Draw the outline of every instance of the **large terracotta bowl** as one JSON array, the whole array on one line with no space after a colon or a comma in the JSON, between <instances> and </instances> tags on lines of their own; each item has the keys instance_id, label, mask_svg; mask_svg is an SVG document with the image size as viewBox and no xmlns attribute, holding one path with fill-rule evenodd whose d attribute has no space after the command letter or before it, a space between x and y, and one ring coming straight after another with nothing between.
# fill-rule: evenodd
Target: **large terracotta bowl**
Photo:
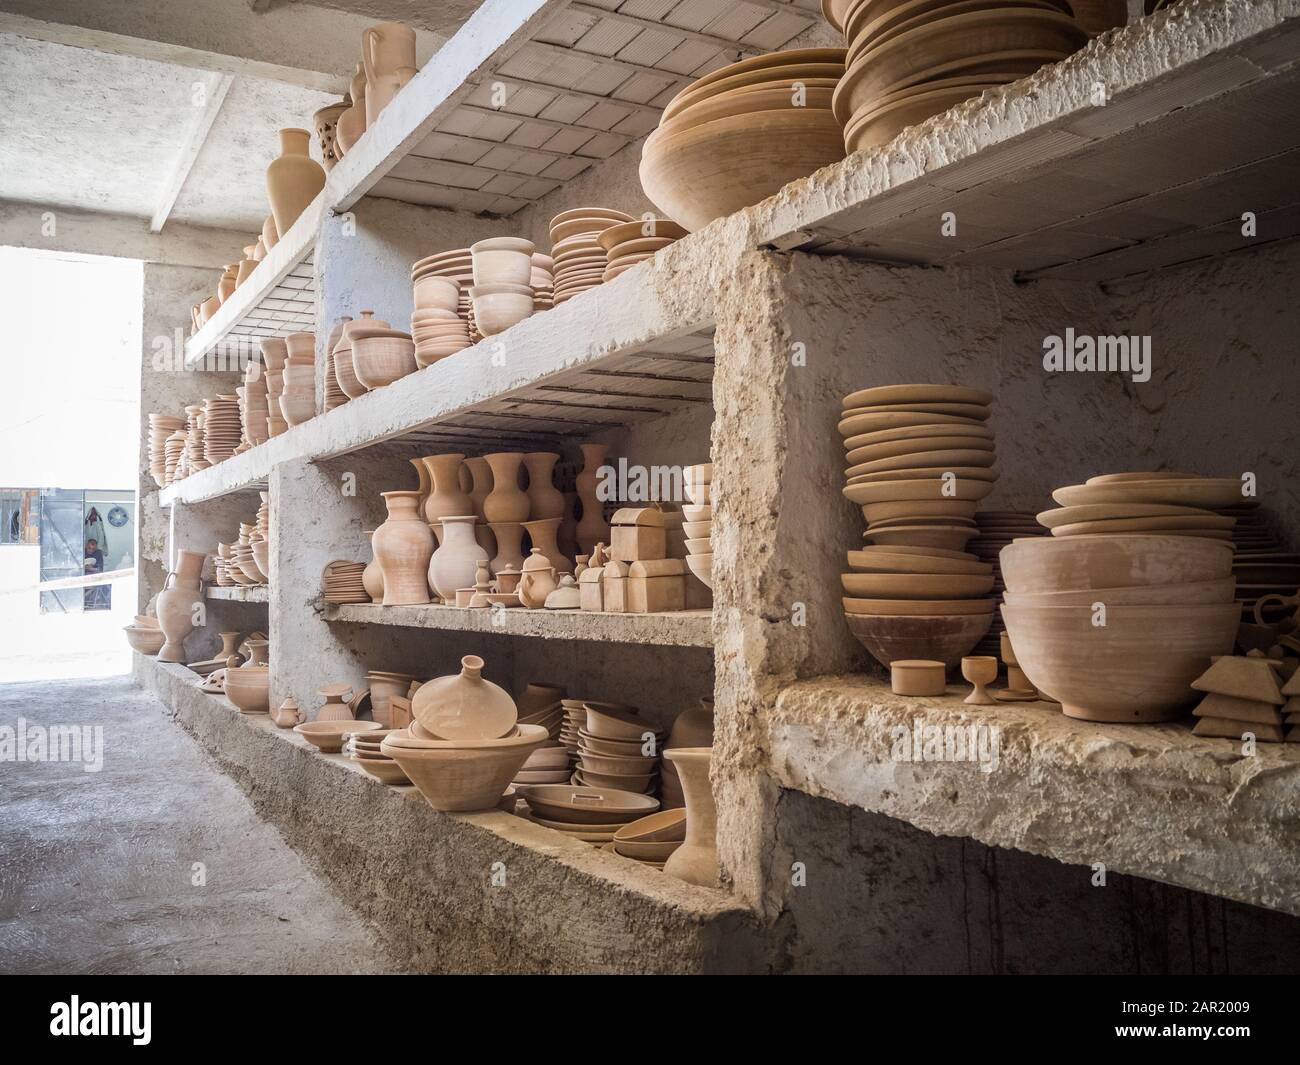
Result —
<instances>
[{"instance_id":1,"label":"large terracotta bowl","mask_svg":"<svg viewBox=\"0 0 1300 1065\"><path fill-rule=\"evenodd\" d=\"M1233 546L1222 541L1172 535L1117 534L1062 538L1030 537L1014 541L1000 552L1000 568L1007 591L1014 595L1101 588L1113 588L1219 580L1232 576Z\"/></svg>"},{"instance_id":2,"label":"large terracotta bowl","mask_svg":"<svg viewBox=\"0 0 1300 1065\"><path fill-rule=\"evenodd\" d=\"M371 390L386 386L418 369L414 355L415 347L413 341L403 337L365 336L353 340L352 359L353 369L360 384Z\"/></svg>"},{"instance_id":3,"label":"large terracotta bowl","mask_svg":"<svg viewBox=\"0 0 1300 1065\"><path fill-rule=\"evenodd\" d=\"M419 747L406 745L411 742L408 730L399 730L386 736L381 745L381 753L394 760L434 809L450 812L465 812L493 809L530 755L549 741L549 731L541 725L517 725L517 734L501 739L458 742L426 741Z\"/></svg>"},{"instance_id":4,"label":"large terracotta bowl","mask_svg":"<svg viewBox=\"0 0 1300 1065\"><path fill-rule=\"evenodd\" d=\"M1104 626L1096 625L1092 606L1043 607L1002 605L1003 619L1019 665L1033 685L1061 703L1066 716L1098 722L1158 722L1182 717L1187 706L1201 695L1189 686L1208 666L1212 655L1231 654L1241 614L1239 605L1232 603L1206 605L1108 606Z\"/></svg>"},{"instance_id":5,"label":"large terracotta bowl","mask_svg":"<svg viewBox=\"0 0 1300 1065\"><path fill-rule=\"evenodd\" d=\"M248 666L226 670L224 689L226 697L243 713L256 713L269 712L269 671L267 667Z\"/></svg>"},{"instance_id":6,"label":"large terracotta bowl","mask_svg":"<svg viewBox=\"0 0 1300 1065\"><path fill-rule=\"evenodd\" d=\"M845 614L846 623L857 640L886 668L897 659L918 659L942 661L949 670L956 667L990 629L994 614L990 611L982 614L943 615L891 615Z\"/></svg>"},{"instance_id":7,"label":"large terracotta bowl","mask_svg":"<svg viewBox=\"0 0 1300 1065\"><path fill-rule=\"evenodd\" d=\"M653 134L646 142L639 171L646 196L663 212L691 231L771 196L788 184L844 157L842 130L830 110L786 108L780 110L748 113L715 120L662 139Z\"/></svg>"},{"instance_id":8,"label":"large terracotta bowl","mask_svg":"<svg viewBox=\"0 0 1300 1065\"><path fill-rule=\"evenodd\" d=\"M1014 606L1087 606L1100 602L1108 605L1165 605L1188 604L1202 605L1227 603L1233 601L1237 578L1231 576L1218 580L1186 582L1170 584L1138 585L1126 587L1058 591L1024 594L1005 593L1004 600Z\"/></svg>"},{"instance_id":9,"label":"large terracotta bowl","mask_svg":"<svg viewBox=\"0 0 1300 1065\"><path fill-rule=\"evenodd\" d=\"M124 630L129 645L134 651L151 656L157 655L167 638L159 627L145 625L124 626Z\"/></svg>"}]
</instances>

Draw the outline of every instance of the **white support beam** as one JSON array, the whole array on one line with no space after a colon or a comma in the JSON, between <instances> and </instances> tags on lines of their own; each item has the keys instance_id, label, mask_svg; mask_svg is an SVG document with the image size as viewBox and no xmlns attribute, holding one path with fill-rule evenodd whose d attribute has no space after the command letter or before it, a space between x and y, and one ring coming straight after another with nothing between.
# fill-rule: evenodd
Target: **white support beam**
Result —
<instances>
[{"instance_id":1,"label":"white support beam","mask_svg":"<svg viewBox=\"0 0 1300 1065\"><path fill-rule=\"evenodd\" d=\"M161 231L186 181L214 123L233 81L233 75L210 73L201 77L194 90L198 99L194 101L196 113L193 123L178 151L150 222L150 231L156 233Z\"/></svg>"}]
</instances>

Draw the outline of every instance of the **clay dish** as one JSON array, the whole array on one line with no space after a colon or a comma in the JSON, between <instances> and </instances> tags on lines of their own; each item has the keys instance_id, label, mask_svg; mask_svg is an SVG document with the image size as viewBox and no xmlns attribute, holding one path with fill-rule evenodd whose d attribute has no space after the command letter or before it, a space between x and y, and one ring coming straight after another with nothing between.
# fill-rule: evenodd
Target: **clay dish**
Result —
<instances>
[{"instance_id":1,"label":"clay dish","mask_svg":"<svg viewBox=\"0 0 1300 1065\"><path fill-rule=\"evenodd\" d=\"M980 561L972 557L968 560L882 551L848 551L848 565L854 573L895 573L964 575L981 577L993 575L993 568L990 563Z\"/></svg>"},{"instance_id":2,"label":"clay dish","mask_svg":"<svg viewBox=\"0 0 1300 1065\"><path fill-rule=\"evenodd\" d=\"M409 785L411 781L403 769L393 759L386 758L382 759L357 759L358 763L363 770L385 784L392 785Z\"/></svg>"},{"instance_id":3,"label":"clay dish","mask_svg":"<svg viewBox=\"0 0 1300 1065\"><path fill-rule=\"evenodd\" d=\"M868 599L844 597L842 603L846 615L924 616L931 615L965 615L992 614L996 606L996 599L897 600L893 599Z\"/></svg>"},{"instance_id":4,"label":"clay dish","mask_svg":"<svg viewBox=\"0 0 1300 1065\"><path fill-rule=\"evenodd\" d=\"M659 810L658 800L646 795L609 788L599 788L564 785L542 785L519 788L520 793L537 815L552 821L570 824L627 824L631 819L641 817Z\"/></svg>"},{"instance_id":5,"label":"clay dish","mask_svg":"<svg viewBox=\"0 0 1300 1065\"><path fill-rule=\"evenodd\" d=\"M1017 594L1154 584L1165 584L1224 579L1232 574L1233 547L1225 542L1180 536L1132 534L1128 535L1073 537L1034 537L1019 539L1002 549L999 566L1008 591Z\"/></svg>"},{"instance_id":6,"label":"clay dish","mask_svg":"<svg viewBox=\"0 0 1300 1065\"><path fill-rule=\"evenodd\" d=\"M839 79L835 76L815 76L795 79L789 77L773 81L763 81L735 87L713 95L706 95L659 124L665 136L671 136L710 121L758 111L778 110L795 106L795 80L802 87L800 107L831 112L834 91Z\"/></svg>"},{"instance_id":7,"label":"clay dish","mask_svg":"<svg viewBox=\"0 0 1300 1065\"><path fill-rule=\"evenodd\" d=\"M1207 518L1145 518L1119 519L1058 525L1050 531L1056 536L1068 536L1127 533L1162 533L1186 535L1196 535L1225 540L1232 540L1232 518L1221 519L1216 515L1211 515ZM1223 521L1229 522L1227 526L1221 525Z\"/></svg>"},{"instance_id":8,"label":"clay dish","mask_svg":"<svg viewBox=\"0 0 1300 1065\"><path fill-rule=\"evenodd\" d=\"M616 832L613 838L613 848L615 852L621 855L638 861L650 863L663 863L684 841L650 842L635 842L619 840Z\"/></svg>"},{"instance_id":9,"label":"clay dish","mask_svg":"<svg viewBox=\"0 0 1300 1065\"><path fill-rule=\"evenodd\" d=\"M683 522L682 528L688 538L709 538L711 535L712 520L696 522L688 521Z\"/></svg>"},{"instance_id":10,"label":"clay dish","mask_svg":"<svg viewBox=\"0 0 1300 1065\"><path fill-rule=\"evenodd\" d=\"M642 741L638 738L634 740L615 740L596 736L582 728L578 728L577 733L580 750L606 756L636 758L641 757Z\"/></svg>"},{"instance_id":11,"label":"clay dish","mask_svg":"<svg viewBox=\"0 0 1300 1065\"><path fill-rule=\"evenodd\" d=\"M160 624L159 620L156 616L148 615L136 615L133 620L136 626L150 628L160 628Z\"/></svg>"},{"instance_id":12,"label":"clay dish","mask_svg":"<svg viewBox=\"0 0 1300 1065\"><path fill-rule=\"evenodd\" d=\"M167 638L159 627L137 625L124 627L128 644L133 651L150 656L158 654Z\"/></svg>"},{"instance_id":13,"label":"clay dish","mask_svg":"<svg viewBox=\"0 0 1300 1065\"><path fill-rule=\"evenodd\" d=\"M890 99L874 107L858 112L845 127L845 147L851 152L862 151L889 143L905 129L919 124L993 88L1019 80L1024 74L1016 73L985 74L974 80L967 77L952 79L955 83L935 88L927 83L889 94Z\"/></svg>"},{"instance_id":14,"label":"clay dish","mask_svg":"<svg viewBox=\"0 0 1300 1065\"><path fill-rule=\"evenodd\" d=\"M493 742L451 743L422 747L405 746L396 742L404 729L385 737L381 751L395 760L433 808L443 811L471 811L495 809L520 768L534 751L550 741L547 731L539 726L523 725L510 743Z\"/></svg>"},{"instance_id":15,"label":"clay dish","mask_svg":"<svg viewBox=\"0 0 1300 1065\"><path fill-rule=\"evenodd\" d=\"M1036 606L1055 606L1088 605L1099 602L1106 604L1133 605L1221 604L1232 601L1236 585L1235 576L1216 580L1063 591L1042 592L1022 594L1004 593L1004 601L1013 605Z\"/></svg>"},{"instance_id":16,"label":"clay dish","mask_svg":"<svg viewBox=\"0 0 1300 1065\"><path fill-rule=\"evenodd\" d=\"M644 237L623 242L606 255L610 267L622 263L625 258L633 260L627 265L632 265L637 261L641 261L650 255L675 242L675 238L651 237Z\"/></svg>"},{"instance_id":17,"label":"clay dish","mask_svg":"<svg viewBox=\"0 0 1300 1065\"><path fill-rule=\"evenodd\" d=\"M679 96L698 87L713 84L735 74L792 64L829 63L843 65L847 52L845 47L813 47L764 53L741 60L705 74L680 91Z\"/></svg>"},{"instance_id":18,"label":"clay dish","mask_svg":"<svg viewBox=\"0 0 1300 1065\"><path fill-rule=\"evenodd\" d=\"M927 599L983 597L993 590L994 578L991 573L986 576L942 574L857 572L842 574L841 580L844 591L849 596L859 598Z\"/></svg>"},{"instance_id":19,"label":"clay dish","mask_svg":"<svg viewBox=\"0 0 1300 1065\"><path fill-rule=\"evenodd\" d=\"M584 771L593 771L599 773L632 777L648 776L654 773L659 761L658 756L642 757L627 757L600 755L583 750L581 765Z\"/></svg>"},{"instance_id":20,"label":"clay dish","mask_svg":"<svg viewBox=\"0 0 1300 1065\"><path fill-rule=\"evenodd\" d=\"M657 218L650 221L643 219L611 226L600 233L597 244L608 254L624 243L646 237L666 239L671 242L686 236L688 232L670 219ZM651 226L651 233L646 233L646 226Z\"/></svg>"},{"instance_id":21,"label":"clay dish","mask_svg":"<svg viewBox=\"0 0 1300 1065\"><path fill-rule=\"evenodd\" d=\"M953 526L910 524L889 528L870 528L863 538L881 546L914 546L933 547L960 552L976 534L976 530Z\"/></svg>"},{"instance_id":22,"label":"clay dish","mask_svg":"<svg viewBox=\"0 0 1300 1065\"><path fill-rule=\"evenodd\" d=\"M895 428L943 425L964 427L968 430L983 423L979 420L965 416L938 412L891 410L893 411L868 410L843 417L837 425L837 429L846 442L857 436Z\"/></svg>"},{"instance_id":23,"label":"clay dish","mask_svg":"<svg viewBox=\"0 0 1300 1065\"><path fill-rule=\"evenodd\" d=\"M550 233L552 244L552 254L555 255L556 249L568 238L588 233L593 234L593 244L595 240L595 236L619 221L628 221L626 218L618 220L597 216L584 216L571 219L557 225L553 224ZM556 255L557 268L559 259Z\"/></svg>"},{"instance_id":24,"label":"clay dish","mask_svg":"<svg viewBox=\"0 0 1300 1065\"><path fill-rule=\"evenodd\" d=\"M1050 529L1061 525L1118 519L1176 517L1213 518L1230 523L1214 527L1230 528L1234 518L1223 519L1208 509L1192 507L1145 504L1092 504L1051 509L1038 514L1035 519L1042 525Z\"/></svg>"},{"instance_id":25,"label":"clay dish","mask_svg":"<svg viewBox=\"0 0 1300 1065\"><path fill-rule=\"evenodd\" d=\"M676 843L685 840L686 818L686 810L681 808L661 811L639 819L624 826L615 833L615 839L619 842L637 844L662 843Z\"/></svg>"},{"instance_id":26,"label":"clay dish","mask_svg":"<svg viewBox=\"0 0 1300 1065\"><path fill-rule=\"evenodd\" d=\"M940 661L949 669L956 667L964 656L968 655L991 628L994 612L979 614L926 614L904 615L845 614L846 624L856 639L882 665L887 667L896 661L921 659Z\"/></svg>"},{"instance_id":27,"label":"clay dish","mask_svg":"<svg viewBox=\"0 0 1300 1065\"><path fill-rule=\"evenodd\" d=\"M894 483L902 481L934 478L939 479L948 473L960 480L996 481L1001 474L996 468L975 466L951 467L940 465L911 465L900 469L894 469L856 475L847 479L847 485L862 485ZM924 460L927 456L914 456L913 460Z\"/></svg>"},{"instance_id":28,"label":"clay dish","mask_svg":"<svg viewBox=\"0 0 1300 1065\"><path fill-rule=\"evenodd\" d=\"M943 492L946 481L942 477L889 480L876 483L846 485L842 490L843 495L855 504L864 505L883 502L928 501L932 503L971 502L977 501L987 496L994 486L991 481L967 476L956 478L951 484L951 495Z\"/></svg>"},{"instance_id":29,"label":"clay dish","mask_svg":"<svg viewBox=\"0 0 1300 1065\"><path fill-rule=\"evenodd\" d=\"M872 556L879 555L916 556L929 559L942 559L963 562L978 562L977 556L965 551L956 551L911 545L879 546L865 546L857 552L850 552L850 562L855 554L860 556L869 563Z\"/></svg>"},{"instance_id":30,"label":"clay dish","mask_svg":"<svg viewBox=\"0 0 1300 1065\"><path fill-rule=\"evenodd\" d=\"M994 401L994 394L968 386L937 384L902 384L871 387L851 393L842 399L842 409L846 411L856 408L889 405L924 403L957 403L972 404L987 407Z\"/></svg>"},{"instance_id":31,"label":"clay dish","mask_svg":"<svg viewBox=\"0 0 1300 1065\"><path fill-rule=\"evenodd\" d=\"M302 735L311 743L326 753L340 753L346 737L350 734L377 730L383 727L380 722L347 720L345 721L308 721L295 726L294 731Z\"/></svg>"},{"instance_id":32,"label":"clay dish","mask_svg":"<svg viewBox=\"0 0 1300 1065\"><path fill-rule=\"evenodd\" d=\"M925 524L961 526L977 530L973 517L977 503L973 501L938 499L934 500L889 500L864 507L868 520L881 527L908 524Z\"/></svg>"},{"instance_id":33,"label":"clay dish","mask_svg":"<svg viewBox=\"0 0 1300 1065\"><path fill-rule=\"evenodd\" d=\"M723 95L740 89L756 87L771 88L781 91L783 102L776 107L790 107L796 85L807 85L811 82L820 83L819 87L833 88L846 71L842 61L826 62L789 62L763 69L734 72L724 77L705 84L697 83L686 88L665 106L660 120L661 128L674 125L674 120L687 117L691 110ZM830 101L823 109L830 113Z\"/></svg>"},{"instance_id":34,"label":"clay dish","mask_svg":"<svg viewBox=\"0 0 1300 1065\"><path fill-rule=\"evenodd\" d=\"M1157 480L1197 480L1202 478L1196 474L1168 471L1134 471L1099 475L1086 479L1085 484L1104 484L1138 482Z\"/></svg>"},{"instance_id":35,"label":"clay dish","mask_svg":"<svg viewBox=\"0 0 1300 1065\"><path fill-rule=\"evenodd\" d=\"M980 438L992 446L994 438L992 430L982 423L967 421L963 423L907 425L873 431L846 438L843 445L850 454L848 462L866 461L852 457L852 451L885 443L940 437Z\"/></svg>"},{"instance_id":36,"label":"clay dish","mask_svg":"<svg viewBox=\"0 0 1300 1065\"><path fill-rule=\"evenodd\" d=\"M991 466L996 457L993 441L972 437L922 438L915 441L899 441L855 449L855 457L849 458L845 473L846 477L872 472L897 469L918 463L917 456L925 456L923 465ZM951 446L944 446L946 442L951 442Z\"/></svg>"},{"instance_id":37,"label":"clay dish","mask_svg":"<svg viewBox=\"0 0 1300 1065\"><path fill-rule=\"evenodd\" d=\"M989 418L991 411L988 406L980 404L956 403L937 403L926 403L878 404L866 407L846 408L841 411L841 420L847 420L857 416L869 414L907 413L941 414L983 422Z\"/></svg>"},{"instance_id":38,"label":"clay dish","mask_svg":"<svg viewBox=\"0 0 1300 1065\"><path fill-rule=\"evenodd\" d=\"M1190 480L1158 478L1145 481L1130 480L1121 482L1077 485L1060 488L1052 493L1054 500L1063 506L1070 506L1106 503L1162 504L1220 509L1242 502L1242 483L1235 478L1201 478Z\"/></svg>"},{"instance_id":39,"label":"clay dish","mask_svg":"<svg viewBox=\"0 0 1300 1065\"><path fill-rule=\"evenodd\" d=\"M588 219L594 218L608 220L613 223L625 223L635 221L633 216L617 209L602 207L574 207L556 215L551 219L550 228L581 218Z\"/></svg>"},{"instance_id":40,"label":"clay dish","mask_svg":"<svg viewBox=\"0 0 1300 1065\"><path fill-rule=\"evenodd\" d=\"M711 506L707 505L699 505L687 504L682 506L682 511L685 521L696 522L711 521Z\"/></svg>"},{"instance_id":41,"label":"clay dish","mask_svg":"<svg viewBox=\"0 0 1300 1065\"><path fill-rule=\"evenodd\" d=\"M711 554L711 538L707 536L700 538L687 538L685 541L685 546L689 554Z\"/></svg>"},{"instance_id":42,"label":"clay dish","mask_svg":"<svg viewBox=\"0 0 1300 1065\"><path fill-rule=\"evenodd\" d=\"M606 704L587 702L583 704L586 711L586 730L595 737L613 740L640 740L646 732L659 733L650 723L625 709Z\"/></svg>"},{"instance_id":43,"label":"clay dish","mask_svg":"<svg viewBox=\"0 0 1300 1065\"><path fill-rule=\"evenodd\" d=\"M942 696L946 689L946 664L942 661L927 659L905 659L899 658L889 662L891 689L894 694L909 696Z\"/></svg>"},{"instance_id":44,"label":"clay dish","mask_svg":"<svg viewBox=\"0 0 1300 1065\"><path fill-rule=\"evenodd\" d=\"M712 561L712 552L707 553L695 553L689 554L685 561L692 574L698 578L707 588L712 589L711 567Z\"/></svg>"},{"instance_id":45,"label":"clay dish","mask_svg":"<svg viewBox=\"0 0 1300 1065\"><path fill-rule=\"evenodd\" d=\"M602 788L613 788L634 793L646 793L652 790L651 786L657 775L656 773L634 775L601 773L589 769L584 766L573 773L573 779L578 785Z\"/></svg>"}]
</instances>

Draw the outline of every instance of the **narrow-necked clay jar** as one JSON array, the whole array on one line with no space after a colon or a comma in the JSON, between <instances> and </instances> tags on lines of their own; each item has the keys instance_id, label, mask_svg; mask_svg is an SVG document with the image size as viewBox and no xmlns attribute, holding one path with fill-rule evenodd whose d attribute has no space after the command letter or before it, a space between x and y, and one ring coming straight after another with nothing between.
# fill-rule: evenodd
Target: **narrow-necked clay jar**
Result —
<instances>
[{"instance_id":1,"label":"narrow-necked clay jar","mask_svg":"<svg viewBox=\"0 0 1300 1065\"><path fill-rule=\"evenodd\" d=\"M491 490L493 481L490 467L485 458L478 456L465 459L462 469L468 474L469 482L468 491L477 520L475 531L476 538L488 553L489 557L495 556L497 549L495 538L487 523L483 508L484 501Z\"/></svg>"},{"instance_id":2,"label":"narrow-necked clay jar","mask_svg":"<svg viewBox=\"0 0 1300 1065\"><path fill-rule=\"evenodd\" d=\"M440 546L434 551L428 567L428 582L445 602L454 601L457 590L472 586L475 582L479 562L487 564L488 554L474 537L475 518L473 514L463 515L447 515L442 518L442 538Z\"/></svg>"},{"instance_id":3,"label":"narrow-necked clay jar","mask_svg":"<svg viewBox=\"0 0 1300 1065\"><path fill-rule=\"evenodd\" d=\"M530 519L534 521L541 519L563 519L565 507L564 495L555 487L553 480L554 468L560 457L556 452L535 452L524 454L524 463L528 476L527 494L530 502Z\"/></svg>"},{"instance_id":4,"label":"narrow-necked clay jar","mask_svg":"<svg viewBox=\"0 0 1300 1065\"><path fill-rule=\"evenodd\" d=\"M663 756L677 768L685 795L687 818L685 842L667 859L663 872L699 886L718 887L719 871L716 847L716 809L709 776L711 747L666 750Z\"/></svg>"},{"instance_id":5,"label":"narrow-necked clay jar","mask_svg":"<svg viewBox=\"0 0 1300 1065\"><path fill-rule=\"evenodd\" d=\"M515 727L518 715L515 701L504 689L482 677L484 660L471 654L461 659L462 669L460 674L436 678L422 685L413 698L411 710L416 721L432 736L449 741L473 741L503 737Z\"/></svg>"},{"instance_id":6,"label":"narrow-necked clay jar","mask_svg":"<svg viewBox=\"0 0 1300 1065\"><path fill-rule=\"evenodd\" d=\"M432 487L424 506L424 518L430 524L441 522L444 517L449 515L458 516L473 514L473 504L468 494L462 490L460 479L464 455L457 453L426 456L420 460L426 467L431 480Z\"/></svg>"},{"instance_id":7,"label":"narrow-necked clay jar","mask_svg":"<svg viewBox=\"0 0 1300 1065\"><path fill-rule=\"evenodd\" d=\"M428 526L415 511L419 493L415 491L382 492L388 511L388 519L375 532L372 538L375 557L383 571L384 587L383 605L412 605L429 603L428 568L434 549L433 535Z\"/></svg>"},{"instance_id":8,"label":"narrow-necked clay jar","mask_svg":"<svg viewBox=\"0 0 1300 1065\"><path fill-rule=\"evenodd\" d=\"M492 471L493 483L492 491L484 498L483 508L486 519L490 524L527 521L530 515L530 503L528 495L519 486L519 473L523 458L522 453L495 453L484 456Z\"/></svg>"},{"instance_id":9,"label":"narrow-necked clay jar","mask_svg":"<svg viewBox=\"0 0 1300 1065\"><path fill-rule=\"evenodd\" d=\"M202 570L207 556L203 553L182 550L178 552L176 569L168 575L163 591L157 596L156 613L166 640L157 657L161 662L184 662L184 641L194 631L194 610L196 605L202 602L201 580Z\"/></svg>"},{"instance_id":10,"label":"narrow-necked clay jar","mask_svg":"<svg viewBox=\"0 0 1300 1065\"><path fill-rule=\"evenodd\" d=\"M325 174L323 168L310 157L309 150L311 135L306 129L286 128L279 131L281 155L271 162L266 174L267 192L277 231L282 236L287 233L293 224L324 186Z\"/></svg>"},{"instance_id":11,"label":"narrow-necked clay jar","mask_svg":"<svg viewBox=\"0 0 1300 1065\"><path fill-rule=\"evenodd\" d=\"M590 554L598 542L609 543L609 525L604 521L603 506L597 497L598 471L604 463L610 445L598 443L585 443L580 446L584 459L584 465L576 479L576 486L582 509L582 513L577 525L577 540L584 553Z\"/></svg>"},{"instance_id":12,"label":"narrow-necked clay jar","mask_svg":"<svg viewBox=\"0 0 1300 1065\"><path fill-rule=\"evenodd\" d=\"M523 606L534 609L544 608L546 599L559 585L555 570L545 555L538 549L534 548L524 562L517 592Z\"/></svg>"}]
</instances>

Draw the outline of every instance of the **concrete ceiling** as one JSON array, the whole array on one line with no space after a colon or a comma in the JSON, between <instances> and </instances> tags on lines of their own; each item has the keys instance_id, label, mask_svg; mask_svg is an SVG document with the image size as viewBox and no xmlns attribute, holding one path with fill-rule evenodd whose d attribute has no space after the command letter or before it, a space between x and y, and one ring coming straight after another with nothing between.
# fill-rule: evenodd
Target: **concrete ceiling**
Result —
<instances>
[{"instance_id":1,"label":"concrete ceiling","mask_svg":"<svg viewBox=\"0 0 1300 1065\"><path fill-rule=\"evenodd\" d=\"M0 200L107 213L139 219L256 232L267 212L264 171L278 152L277 130L288 125L311 129L313 111L339 98L359 58L361 31L368 25L420 8L417 57L423 64L477 5L477 0L416 5L348 0L347 9L267 0L206 0L201 4L179 4L172 0L0 0L0 93L7 102L0 115Z\"/></svg>"}]
</instances>

